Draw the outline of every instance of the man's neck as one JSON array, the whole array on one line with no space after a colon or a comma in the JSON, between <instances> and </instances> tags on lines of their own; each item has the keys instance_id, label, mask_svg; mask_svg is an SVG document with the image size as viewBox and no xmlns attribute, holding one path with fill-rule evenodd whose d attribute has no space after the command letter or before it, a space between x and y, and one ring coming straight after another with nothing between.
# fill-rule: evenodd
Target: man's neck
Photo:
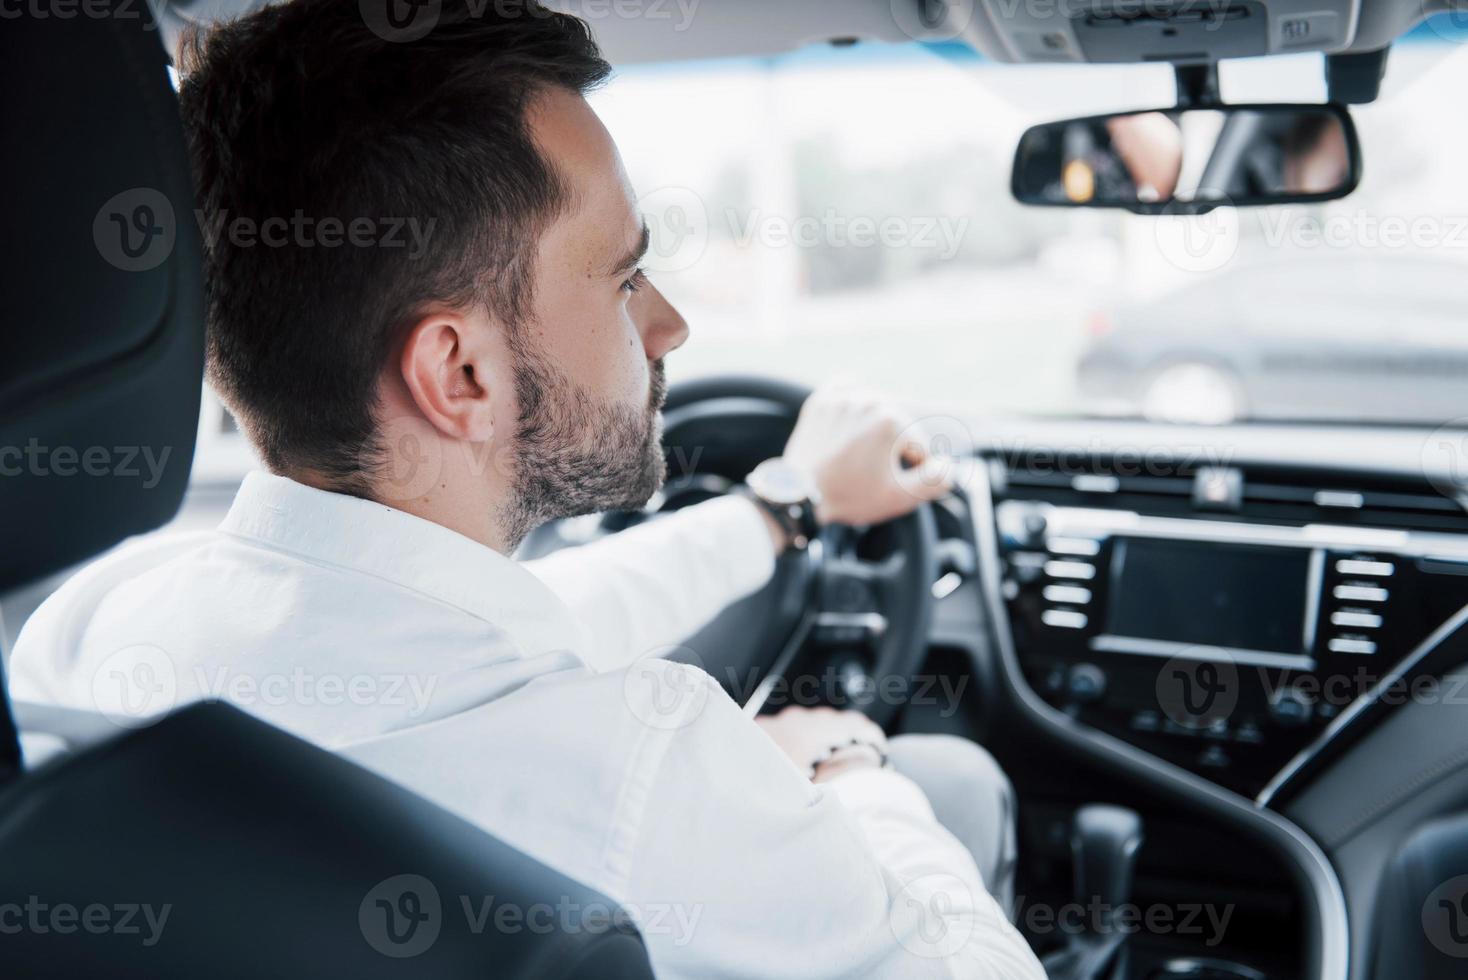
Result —
<instances>
[{"instance_id":1,"label":"man's neck","mask_svg":"<svg viewBox=\"0 0 1468 980\"><path fill-rule=\"evenodd\" d=\"M472 505L463 494L454 492L451 484L445 481L420 495L396 499L384 499L385 495L373 492L363 498L404 512L447 528L505 555L511 555L516 545L508 540L493 507ZM348 491L316 471L301 470L276 474L320 490L354 496L365 496Z\"/></svg>"}]
</instances>

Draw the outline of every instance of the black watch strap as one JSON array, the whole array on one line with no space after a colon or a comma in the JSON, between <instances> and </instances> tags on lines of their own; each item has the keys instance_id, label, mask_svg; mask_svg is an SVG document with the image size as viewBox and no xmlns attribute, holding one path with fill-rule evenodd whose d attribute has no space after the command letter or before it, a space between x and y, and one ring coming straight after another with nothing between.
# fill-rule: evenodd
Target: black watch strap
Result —
<instances>
[{"instance_id":1,"label":"black watch strap","mask_svg":"<svg viewBox=\"0 0 1468 980\"><path fill-rule=\"evenodd\" d=\"M804 551L819 532L819 525L816 519L814 506L808 499L796 504L782 505L766 500L746 485L740 485L735 489L739 494L748 498L772 517L784 531L791 548Z\"/></svg>"}]
</instances>

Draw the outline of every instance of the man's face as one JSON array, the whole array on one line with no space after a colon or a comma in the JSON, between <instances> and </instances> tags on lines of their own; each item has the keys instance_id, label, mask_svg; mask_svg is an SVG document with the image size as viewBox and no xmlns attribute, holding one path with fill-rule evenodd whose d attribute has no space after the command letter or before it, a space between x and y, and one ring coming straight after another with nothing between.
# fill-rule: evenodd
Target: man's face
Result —
<instances>
[{"instance_id":1,"label":"man's face","mask_svg":"<svg viewBox=\"0 0 1468 980\"><path fill-rule=\"evenodd\" d=\"M533 314L512 333L518 420L515 436L516 498L502 518L512 541L546 520L606 510L639 508L660 487L664 477L660 411L665 391L661 358L688 338L687 324L638 269L648 238L613 140L583 97L555 90L539 97L529 114L534 141L569 191L569 207L543 234L536 254Z\"/></svg>"}]
</instances>

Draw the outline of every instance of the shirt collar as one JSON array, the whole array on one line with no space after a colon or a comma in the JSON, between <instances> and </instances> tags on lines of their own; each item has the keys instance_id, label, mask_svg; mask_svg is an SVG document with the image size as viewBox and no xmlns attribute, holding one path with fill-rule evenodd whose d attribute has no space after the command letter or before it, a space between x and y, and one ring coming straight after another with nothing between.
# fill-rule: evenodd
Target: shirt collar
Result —
<instances>
[{"instance_id":1,"label":"shirt collar","mask_svg":"<svg viewBox=\"0 0 1468 980\"><path fill-rule=\"evenodd\" d=\"M450 605L502 628L530 654L576 649L579 633L573 613L548 587L516 561L450 529L380 503L309 487L284 477L257 471L247 474L221 527L220 532L314 562L372 576Z\"/></svg>"}]
</instances>

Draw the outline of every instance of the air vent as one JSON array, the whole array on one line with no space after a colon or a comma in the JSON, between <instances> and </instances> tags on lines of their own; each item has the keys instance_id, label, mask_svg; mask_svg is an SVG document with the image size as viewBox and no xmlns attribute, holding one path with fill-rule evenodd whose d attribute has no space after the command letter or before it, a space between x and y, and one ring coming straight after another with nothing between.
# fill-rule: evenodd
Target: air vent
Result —
<instances>
[{"instance_id":1,"label":"air vent","mask_svg":"<svg viewBox=\"0 0 1468 980\"><path fill-rule=\"evenodd\" d=\"M1468 514L1461 503L1439 492L1424 479L1400 475L1346 475L1325 471L1243 466L1237 468L1101 457L1092 454L1069 456L1033 451L1003 459L995 464L998 497L1041 501L1061 506L1131 510L1155 516L1205 516L1289 525L1322 524L1468 533ZM1220 489L1216 499L1201 486L1200 473L1219 481L1208 486Z\"/></svg>"},{"instance_id":2,"label":"air vent","mask_svg":"<svg viewBox=\"0 0 1468 980\"><path fill-rule=\"evenodd\" d=\"M1425 482L1402 478L1360 477L1334 477L1321 480L1321 475L1289 474L1248 471L1244 483L1242 515L1260 520L1371 526L1434 531L1468 532L1468 514L1459 502L1439 492Z\"/></svg>"},{"instance_id":3,"label":"air vent","mask_svg":"<svg viewBox=\"0 0 1468 980\"><path fill-rule=\"evenodd\" d=\"M1191 467L1168 462L1145 461L1081 454L1070 455L1037 452L1008 458L996 464L997 495L1044 501L1059 506L1129 509L1152 514L1188 514L1193 512L1192 498L1195 479Z\"/></svg>"}]
</instances>

